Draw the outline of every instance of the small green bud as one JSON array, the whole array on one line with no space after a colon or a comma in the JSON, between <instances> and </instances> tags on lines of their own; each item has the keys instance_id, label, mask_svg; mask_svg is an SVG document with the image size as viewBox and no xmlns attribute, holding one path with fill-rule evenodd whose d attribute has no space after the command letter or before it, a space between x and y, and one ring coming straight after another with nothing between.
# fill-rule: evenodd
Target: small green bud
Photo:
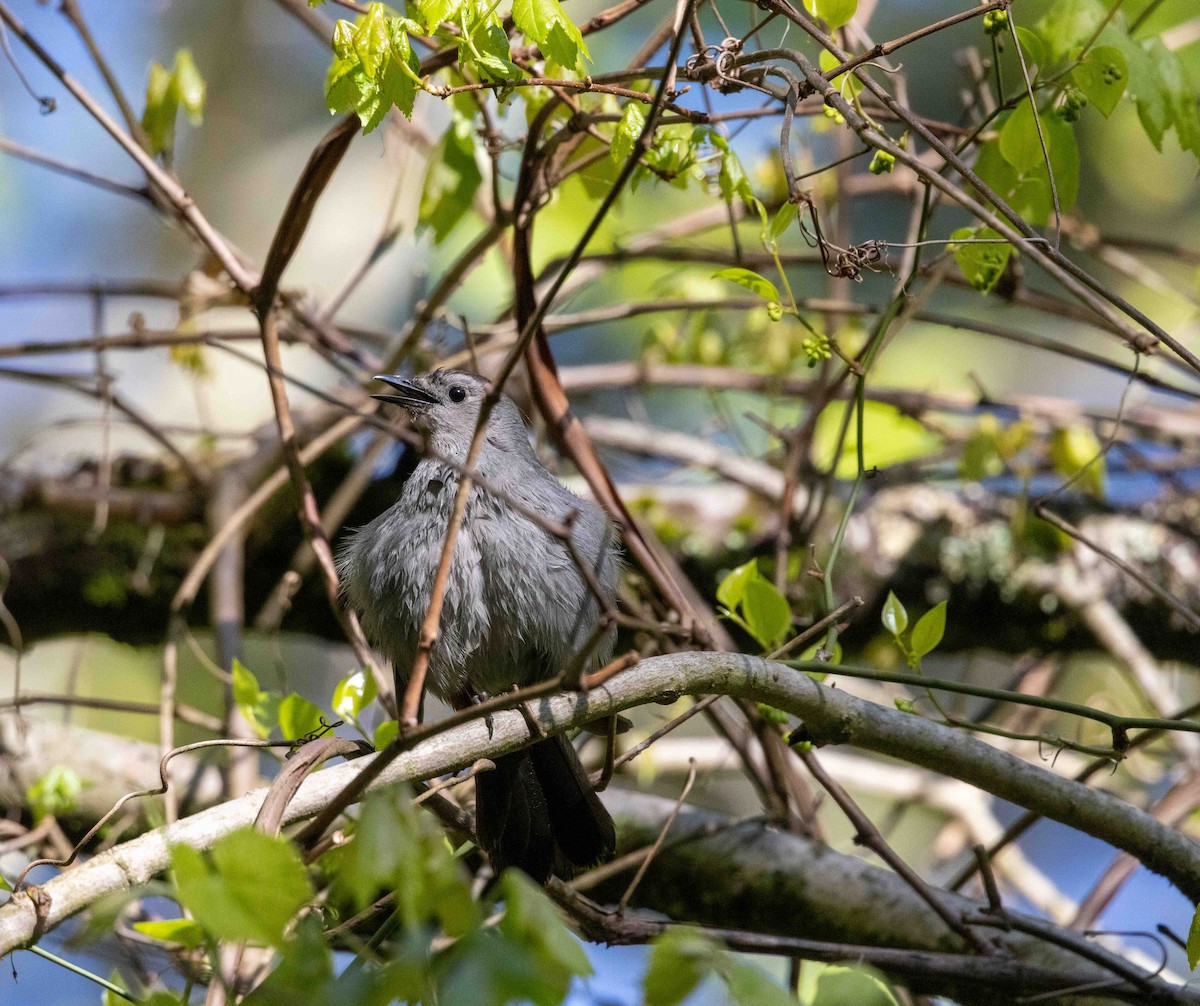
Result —
<instances>
[{"instance_id":1,"label":"small green bud","mask_svg":"<svg viewBox=\"0 0 1200 1006\"><path fill-rule=\"evenodd\" d=\"M993 37L1007 31L1009 21L1007 12L1003 10L996 10L986 13L983 17L983 27L985 34Z\"/></svg>"},{"instance_id":2,"label":"small green bud","mask_svg":"<svg viewBox=\"0 0 1200 1006\"><path fill-rule=\"evenodd\" d=\"M878 150L874 154L869 166L869 171L875 175L880 175L886 173L890 173L893 169L895 162L895 156L886 151Z\"/></svg>"}]
</instances>

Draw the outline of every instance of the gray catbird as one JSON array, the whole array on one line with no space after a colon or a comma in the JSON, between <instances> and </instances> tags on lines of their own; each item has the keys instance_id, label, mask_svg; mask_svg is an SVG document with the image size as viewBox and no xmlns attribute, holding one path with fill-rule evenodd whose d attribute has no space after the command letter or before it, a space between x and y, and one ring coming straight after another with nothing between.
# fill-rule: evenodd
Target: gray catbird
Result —
<instances>
[{"instance_id":1,"label":"gray catbird","mask_svg":"<svg viewBox=\"0 0 1200 1006\"><path fill-rule=\"evenodd\" d=\"M489 489L473 486L453 556L437 638L430 655L427 684L434 695L460 709L479 697L549 678L568 666L594 635L601 609L563 542L509 505L497 492L558 523L572 518L573 540L584 561L590 564L610 606L619 571L615 529L599 506L574 496L539 463L515 402L502 395L491 412L475 469ZM412 667L460 477L446 461L465 463L488 384L483 378L463 371L440 370L422 378L379 377L398 393L374 397L404 407L427 435L428 453L411 467L396 504L352 536L339 562L347 599L360 613L367 636L403 677ZM552 874L565 877L612 856L615 846L614 823L595 794L570 742L560 735L496 760L496 769L476 776L477 839L496 871L514 865L542 883ZM609 658L615 630L608 630L586 659L585 670Z\"/></svg>"}]
</instances>

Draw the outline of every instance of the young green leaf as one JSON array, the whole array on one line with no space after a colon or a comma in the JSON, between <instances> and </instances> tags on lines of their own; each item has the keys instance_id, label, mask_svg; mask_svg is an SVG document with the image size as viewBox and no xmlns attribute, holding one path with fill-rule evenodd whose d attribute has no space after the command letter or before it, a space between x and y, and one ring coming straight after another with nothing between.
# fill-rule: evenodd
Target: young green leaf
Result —
<instances>
[{"instance_id":1,"label":"young green leaf","mask_svg":"<svg viewBox=\"0 0 1200 1006\"><path fill-rule=\"evenodd\" d=\"M770 302L780 303L780 295L774 284L759 274L751 270L738 267L730 267L718 271L713 274L714 278L729 280Z\"/></svg>"},{"instance_id":2,"label":"young green leaf","mask_svg":"<svg viewBox=\"0 0 1200 1006\"><path fill-rule=\"evenodd\" d=\"M195 949L205 942L205 930L194 920L181 918L177 919L137 922L133 923L133 929L154 940L181 945L187 949Z\"/></svg>"},{"instance_id":3,"label":"young green leaf","mask_svg":"<svg viewBox=\"0 0 1200 1006\"><path fill-rule=\"evenodd\" d=\"M177 109L177 98L172 87L173 75L157 61L150 66L146 95L146 102L141 124L151 153L157 154L172 147Z\"/></svg>"},{"instance_id":4,"label":"young green leaf","mask_svg":"<svg viewBox=\"0 0 1200 1006\"><path fill-rule=\"evenodd\" d=\"M1056 429L1052 435L1049 449L1050 459L1056 472L1065 478L1074 478L1086 465L1086 470L1080 478L1079 485L1096 498L1103 499L1105 494L1105 481L1106 469L1099 439L1090 428L1081 426Z\"/></svg>"},{"instance_id":5,"label":"young green leaf","mask_svg":"<svg viewBox=\"0 0 1200 1006\"><path fill-rule=\"evenodd\" d=\"M646 122L644 110L638 101L630 100L625 104L609 150L611 159L620 165L632 154L635 144L644 130Z\"/></svg>"},{"instance_id":6,"label":"young green leaf","mask_svg":"<svg viewBox=\"0 0 1200 1006\"><path fill-rule=\"evenodd\" d=\"M758 577L757 560L752 559L730 571L722 580L717 589L716 595L718 602L730 611L734 610L743 600L746 583L750 580Z\"/></svg>"},{"instance_id":7,"label":"young green leaf","mask_svg":"<svg viewBox=\"0 0 1200 1006\"><path fill-rule=\"evenodd\" d=\"M35 822L47 817L61 817L71 813L76 806L78 798L84 788L84 784L76 772L69 767L58 765L52 767L26 789L26 800Z\"/></svg>"},{"instance_id":8,"label":"young green leaf","mask_svg":"<svg viewBox=\"0 0 1200 1006\"><path fill-rule=\"evenodd\" d=\"M512 10L513 21L529 40L537 44L545 54L565 68L582 70L581 57L590 58L590 54L579 30L568 17L558 0L515 0Z\"/></svg>"},{"instance_id":9,"label":"young green leaf","mask_svg":"<svg viewBox=\"0 0 1200 1006\"><path fill-rule=\"evenodd\" d=\"M458 20L458 12L462 5L462 0L416 0L416 7L422 27L428 32L433 32L442 22L454 22Z\"/></svg>"},{"instance_id":10,"label":"young green leaf","mask_svg":"<svg viewBox=\"0 0 1200 1006\"><path fill-rule=\"evenodd\" d=\"M881 615L882 624L892 635L898 639L908 626L908 617L905 608L892 591L889 591Z\"/></svg>"},{"instance_id":11,"label":"young green leaf","mask_svg":"<svg viewBox=\"0 0 1200 1006\"><path fill-rule=\"evenodd\" d=\"M853 101L861 92L864 85L853 75L841 74L829 80L831 84L840 91L848 101ZM841 61L829 51L822 49L819 58L820 67L823 72L827 72L840 65Z\"/></svg>"},{"instance_id":12,"label":"young green leaf","mask_svg":"<svg viewBox=\"0 0 1200 1006\"><path fill-rule=\"evenodd\" d=\"M378 725L374 732L372 740L373 745L376 750L381 750L395 740L399 732L399 723L395 720L385 720Z\"/></svg>"},{"instance_id":13,"label":"young green leaf","mask_svg":"<svg viewBox=\"0 0 1200 1006\"><path fill-rule=\"evenodd\" d=\"M520 871L511 869L503 874L499 887L506 911L499 924L500 932L512 942L527 949L535 960L542 977L553 985L553 1001L556 1005L564 1000L573 978L591 975L592 968L582 947L565 926L553 904L540 887L535 885Z\"/></svg>"},{"instance_id":14,"label":"young green leaf","mask_svg":"<svg viewBox=\"0 0 1200 1006\"><path fill-rule=\"evenodd\" d=\"M349 674L340 680L333 693L331 704L333 710L337 715L357 722L360 714L376 698L377 690L373 675L367 670L363 669Z\"/></svg>"},{"instance_id":15,"label":"young green leaf","mask_svg":"<svg viewBox=\"0 0 1200 1006\"><path fill-rule=\"evenodd\" d=\"M726 953L721 945L700 933L683 930L673 930L653 941L643 982L645 1006L675 1006L683 1001Z\"/></svg>"},{"instance_id":16,"label":"young green leaf","mask_svg":"<svg viewBox=\"0 0 1200 1006\"><path fill-rule=\"evenodd\" d=\"M1031 73L1031 80L1034 67L1042 67L1046 65L1046 49L1040 37L1034 31L1018 25L1016 32L1019 44L1024 53L1027 66Z\"/></svg>"},{"instance_id":17,"label":"young green leaf","mask_svg":"<svg viewBox=\"0 0 1200 1006\"><path fill-rule=\"evenodd\" d=\"M984 294L988 293L1002 276L1013 251L1012 245L1002 240L997 232L990 228L960 228L950 235L952 242L964 242L950 244L949 249L967 281L976 290Z\"/></svg>"},{"instance_id":18,"label":"young green leaf","mask_svg":"<svg viewBox=\"0 0 1200 1006\"><path fill-rule=\"evenodd\" d=\"M260 689L256 677L235 657L232 668L232 691L234 702L248 722L261 737L267 737L275 724L274 707L277 697Z\"/></svg>"},{"instance_id":19,"label":"young green leaf","mask_svg":"<svg viewBox=\"0 0 1200 1006\"><path fill-rule=\"evenodd\" d=\"M369 4L366 14L359 18L353 36L352 45L367 78L374 79L377 75L382 64L389 54L390 40L383 3L376 2Z\"/></svg>"},{"instance_id":20,"label":"young green leaf","mask_svg":"<svg viewBox=\"0 0 1200 1006\"><path fill-rule=\"evenodd\" d=\"M299 1006L303 1003L332 1003L345 1004L366 1002L366 996L344 994L344 990L334 989L334 965L332 952L323 932L319 916L315 913L307 915L298 922L293 933L280 949L278 961L270 975L242 1001L242 1006ZM350 967L348 977L352 980L354 969Z\"/></svg>"},{"instance_id":21,"label":"young green leaf","mask_svg":"<svg viewBox=\"0 0 1200 1006\"><path fill-rule=\"evenodd\" d=\"M1027 172L1045 163L1033 107L1026 99L1011 113L1000 132L1000 153L1018 172Z\"/></svg>"},{"instance_id":22,"label":"young green leaf","mask_svg":"<svg viewBox=\"0 0 1200 1006\"><path fill-rule=\"evenodd\" d=\"M282 943L285 928L300 909L311 900L313 893L306 871L294 846L285 840L251 829L244 829L231 833L218 841L208 856L183 844L172 848L172 861L179 904L192 913L196 922L217 939L277 947Z\"/></svg>"},{"instance_id":23,"label":"young green leaf","mask_svg":"<svg viewBox=\"0 0 1200 1006\"><path fill-rule=\"evenodd\" d=\"M283 699L279 706L278 717L280 729L285 739L296 740L320 728L321 724L322 714L319 708L296 693L292 693Z\"/></svg>"},{"instance_id":24,"label":"young green leaf","mask_svg":"<svg viewBox=\"0 0 1200 1006\"><path fill-rule=\"evenodd\" d=\"M841 27L850 21L856 13L858 0L804 0L804 7L814 16L822 19L831 30Z\"/></svg>"},{"instance_id":25,"label":"young green leaf","mask_svg":"<svg viewBox=\"0 0 1200 1006\"><path fill-rule=\"evenodd\" d=\"M471 121L458 115L443 139L440 148L431 154L425 179L419 213L419 222L432 228L435 243L440 243L470 210L473 198L482 180L482 176L475 158L476 145Z\"/></svg>"},{"instance_id":26,"label":"young green leaf","mask_svg":"<svg viewBox=\"0 0 1200 1006\"><path fill-rule=\"evenodd\" d=\"M1125 91L1129 77L1127 60L1121 50L1113 46L1104 45L1093 47L1072 71L1072 79L1093 105L1105 118L1110 116Z\"/></svg>"},{"instance_id":27,"label":"young green leaf","mask_svg":"<svg viewBox=\"0 0 1200 1006\"><path fill-rule=\"evenodd\" d=\"M919 660L938 646L944 636L946 621L946 602L942 601L924 614L917 622L913 628L910 639L910 653L912 658Z\"/></svg>"},{"instance_id":28,"label":"young green leaf","mask_svg":"<svg viewBox=\"0 0 1200 1006\"><path fill-rule=\"evenodd\" d=\"M853 1003L857 1006L898 1006L896 998L883 978L871 969L862 966L850 967L838 965L824 967L817 980L816 1002L841 1003Z\"/></svg>"},{"instance_id":29,"label":"young green leaf","mask_svg":"<svg viewBox=\"0 0 1200 1006\"><path fill-rule=\"evenodd\" d=\"M174 82L179 104L184 110L193 126L201 125L206 96L206 84L197 67L190 50L184 49L177 51L173 73Z\"/></svg>"},{"instance_id":30,"label":"young green leaf","mask_svg":"<svg viewBox=\"0 0 1200 1006\"><path fill-rule=\"evenodd\" d=\"M1048 47L1050 60L1055 61L1066 57L1073 48L1080 46L1093 34L1107 14L1104 4L1099 0L1056 0L1047 7L1047 12L1036 24L1038 34Z\"/></svg>"},{"instance_id":31,"label":"young green leaf","mask_svg":"<svg viewBox=\"0 0 1200 1006\"><path fill-rule=\"evenodd\" d=\"M730 955L727 960L724 976L731 997L738 1006L797 1006L797 1001L792 995L758 967L748 962L742 961Z\"/></svg>"},{"instance_id":32,"label":"young green leaf","mask_svg":"<svg viewBox=\"0 0 1200 1006\"><path fill-rule=\"evenodd\" d=\"M742 602L742 612L756 641L765 649L780 641L791 625L792 617L789 605L773 584L758 574L746 582Z\"/></svg>"}]
</instances>

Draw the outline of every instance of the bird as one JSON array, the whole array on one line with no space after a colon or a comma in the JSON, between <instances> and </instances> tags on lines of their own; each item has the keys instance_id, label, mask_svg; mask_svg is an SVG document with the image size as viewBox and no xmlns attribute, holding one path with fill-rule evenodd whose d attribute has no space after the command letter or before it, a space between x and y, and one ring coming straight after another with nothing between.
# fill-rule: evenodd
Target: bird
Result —
<instances>
[{"instance_id":1,"label":"bird","mask_svg":"<svg viewBox=\"0 0 1200 1006\"><path fill-rule=\"evenodd\" d=\"M614 644L615 626L596 636L603 609L562 540L526 515L530 512L569 527L579 556L591 566L607 611L613 607L621 565L617 528L599 506L570 492L540 463L516 402L501 393L488 416L484 438L473 469L480 482L473 482L450 566L437 637L430 652L426 680L428 691L457 709L513 688L548 679L573 664L586 672L608 660ZM427 443L421 456L414 451L396 504L351 535L338 556L345 599L358 613L368 641L394 666L399 680L406 680L413 665L459 483L490 382L468 371L441 369L422 377L377 376L397 393L372 396L407 410ZM475 776L477 840L496 875L515 866L541 884L553 876L567 879L615 854L615 828L568 739L558 734L494 759L496 768ZM592 644L581 665L577 655Z\"/></svg>"}]
</instances>

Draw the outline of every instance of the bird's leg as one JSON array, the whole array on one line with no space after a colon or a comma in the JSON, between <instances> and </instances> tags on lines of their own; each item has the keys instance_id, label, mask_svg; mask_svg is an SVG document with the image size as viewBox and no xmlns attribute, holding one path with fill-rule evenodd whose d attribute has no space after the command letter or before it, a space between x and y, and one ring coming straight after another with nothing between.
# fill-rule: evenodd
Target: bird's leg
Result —
<instances>
[{"instance_id":1,"label":"bird's leg","mask_svg":"<svg viewBox=\"0 0 1200 1006\"><path fill-rule=\"evenodd\" d=\"M518 703L517 708L521 713L532 736L539 739L544 739L548 736L534 715L527 701ZM520 692L520 687L514 684L512 688L512 692Z\"/></svg>"}]
</instances>

